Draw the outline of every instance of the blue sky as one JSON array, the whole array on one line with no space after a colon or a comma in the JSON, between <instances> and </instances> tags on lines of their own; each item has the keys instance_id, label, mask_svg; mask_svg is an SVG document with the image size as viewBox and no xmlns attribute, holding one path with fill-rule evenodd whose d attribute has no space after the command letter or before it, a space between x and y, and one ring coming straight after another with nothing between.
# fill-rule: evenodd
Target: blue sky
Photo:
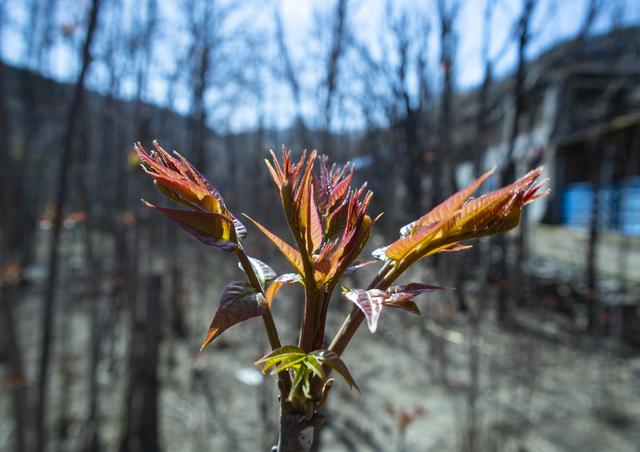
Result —
<instances>
[{"instance_id":1,"label":"blue sky","mask_svg":"<svg viewBox=\"0 0 640 452\"><path fill-rule=\"evenodd\" d=\"M211 125L219 129L239 130L254 127L260 115L268 126L285 128L291 121L295 111L288 86L277 73L278 51L274 41L274 11L280 11L284 22L287 44L302 86L304 119L313 126L319 119L319 89L322 79L322 62L330 43L329 19L335 2L293 0L267 1L249 0L238 4L220 29L232 37L221 51L221 58L232 61L226 73L213 75L207 99ZM170 90L170 76L188 56L189 38L185 12L187 0L159 0L159 27L155 34L153 60L149 62L149 81L145 94L146 100L166 106L173 91L172 106L185 114L190 108L190 91L185 77ZM456 89L467 90L478 84L482 78L481 49L485 0L462 0L456 30L459 37L455 71ZM582 22L588 0L539 0L534 17L530 57L560 41L573 36ZM381 55L382 44L390 39L385 30L386 0L350 0L348 21L355 39L364 44L376 55ZM3 28L2 59L20 65L34 64L28 54L28 0L4 0L6 22ZM505 46L513 32L513 24L521 8L522 0L495 0L491 34L490 55L503 55L495 65L499 76L512 70L515 60L515 43ZM395 0L392 5L395 11L409 10L413 27L419 31L424 24L430 24L431 31L427 41L432 89L438 90L436 0ZM51 52L41 68L46 75L62 81L72 80L78 69L77 49L82 36L81 26L66 37L57 32ZM354 81L362 71L347 61L341 68L343 76L341 88L346 93L335 115L334 126L339 129L354 129L362 126L363 120L358 106L349 97L350 90L356 93L358 84ZM640 2L635 0L604 1L594 32L603 32L610 28L614 21L627 25L640 23ZM143 1L122 0L123 7L117 11L108 6L101 18L101 26L121 28L123 37L132 32L144 16ZM83 23L88 0L59 0L54 16L56 30ZM234 67L235 52L245 51L252 46L257 56L242 65L243 77L260 81L260 87L253 92L241 92L244 88L228 81ZM102 92L106 89L109 70L102 59L107 45L107 37L99 35L95 47L96 60L89 77L89 86ZM124 55L120 62L124 76L119 92L122 97L134 96L135 86L134 68L128 69L129 62ZM234 41L239 34L236 30L242 30L242 41Z\"/></svg>"}]
</instances>

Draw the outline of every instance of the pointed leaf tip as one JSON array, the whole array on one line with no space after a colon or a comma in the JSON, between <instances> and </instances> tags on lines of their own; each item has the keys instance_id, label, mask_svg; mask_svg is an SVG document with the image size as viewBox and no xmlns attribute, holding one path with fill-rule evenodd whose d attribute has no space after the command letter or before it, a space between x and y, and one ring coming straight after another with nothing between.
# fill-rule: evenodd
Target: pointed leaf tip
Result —
<instances>
[{"instance_id":1,"label":"pointed leaf tip","mask_svg":"<svg viewBox=\"0 0 640 452\"><path fill-rule=\"evenodd\" d=\"M246 214L242 214L247 218L273 243L294 268L298 273L302 274L304 273L301 256L297 249L293 247L273 233L261 224Z\"/></svg>"},{"instance_id":2,"label":"pointed leaf tip","mask_svg":"<svg viewBox=\"0 0 640 452\"><path fill-rule=\"evenodd\" d=\"M250 318L262 315L267 307L263 296L257 292L248 282L235 281L228 285L225 289L221 297L219 305L200 349L202 351L216 338L226 330L234 325Z\"/></svg>"}]
</instances>

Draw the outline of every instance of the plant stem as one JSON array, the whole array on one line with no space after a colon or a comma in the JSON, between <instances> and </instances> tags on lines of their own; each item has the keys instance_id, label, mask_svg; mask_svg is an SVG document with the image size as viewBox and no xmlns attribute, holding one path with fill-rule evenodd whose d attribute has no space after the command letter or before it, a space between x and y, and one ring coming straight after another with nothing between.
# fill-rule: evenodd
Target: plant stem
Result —
<instances>
[{"instance_id":1,"label":"plant stem","mask_svg":"<svg viewBox=\"0 0 640 452\"><path fill-rule=\"evenodd\" d=\"M236 250L236 254L243 269L251 285L264 296L264 289L256 274L254 269L246 253L239 243ZM271 348L275 350L281 347L281 344L270 307L267 307L262 315L263 320ZM278 374L281 395L280 397L284 399L290 388L291 382L289 376L285 371Z\"/></svg>"},{"instance_id":2,"label":"plant stem","mask_svg":"<svg viewBox=\"0 0 640 452\"><path fill-rule=\"evenodd\" d=\"M298 247L302 261L304 273L305 299L304 310L299 342L299 347L306 352L310 352L313 346L313 342L315 337L315 330L317 305L319 301L315 284L314 272L311 260L307 252L304 240L296 232L292 223L290 221L290 226Z\"/></svg>"},{"instance_id":3,"label":"plant stem","mask_svg":"<svg viewBox=\"0 0 640 452\"><path fill-rule=\"evenodd\" d=\"M286 413L284 408L281 405L280 417L279 434L278 439L277 452L308 452L313 442L314 431L314 427L303 421L305 416L294 414Z\"/></svg>"},{"instance_id":4,"label":"plant stem","mask_svg":"<svg viewBox=\"0 0 640 452\"><path fill-rule=\"evenodd\" d=\"M236 250L236 254L243 269L251 285L264 296L264 289L261 283L257 277L249 259L246 253L239 243ZM277 331L270 308L266 308L262 316L272 350L274 350L281 347L281 343Z\"/></svg>"}]
</instances>

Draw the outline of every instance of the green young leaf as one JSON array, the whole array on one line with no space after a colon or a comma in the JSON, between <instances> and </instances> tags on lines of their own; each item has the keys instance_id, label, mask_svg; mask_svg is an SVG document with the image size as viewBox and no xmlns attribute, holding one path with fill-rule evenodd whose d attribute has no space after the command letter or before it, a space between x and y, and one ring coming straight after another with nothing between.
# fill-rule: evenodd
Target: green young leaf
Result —
<instances>
[{"instance_id":1,"label":"green young leaf","mask_svg":"<svg viewBox=\"0 0 640 452\"><path fill-rule=\"evenodd\" d=\"M355 387L359 391L361 390L358 386L342 360L334 351L326 350L319 350L311 352L310 355L314 356L322 365L326 365L340 374L347 382L351 387Z\"/></svg>"},{"instance_id":2,"label":"green young leaf","mask_svg":"<svg viewBox=\"0 0 640 452\"><path fill-rule=\"evenodd\" d=\"M263 314L267 308L266 300L249 283L236 281L230 284L226 287L222 295L219 305L200 350L204 350L214 339L227 329L234 325L250 318L259 316Z\"/></svg>"},{"instance_id":3,"label":"green young leaf","mask_svg":"<svg viewBox=\"0 0 640 452\"><path fill-rule=\"evenodd\" d=\"M301 366L306 359L306 355L304 353L302 356L290 355L285 358L286 359L281 360L279 364L271 372L272 374L276 374L280 372L292 369L296 369Z\"/></svg>"},{"instance_id":4,"label":"green young leaf","mask_svg":"<svg viewBox=\"0 0 640 452\"><path fill-rule=\"evenodd\" d=\"M311 398L310 392L309 372L307 366L299 366L295 371L292 386L288 397L288 401L293 401L297 397Z\"/></svg>"},{"instance_id":5,"label":"green young leaf","mask_svg":"<svg viewBox=\"0 0 640 452\"><path fill-rule=\"evenodd\" d=\"M317 376L324 381L326 378L324 371L322 369L322 365L319 361L315 355L309 354L306 359L304 363L309 369L313 373Z\"/></svg>"},{"instance_id":6,"label":"green young leaf","mask_svg":"<svg viewBox=\"0 0 640 452\"><path fill-rule=\"evenodd\" d=\"M293 346L284 346L271 352L255 362L254 365L264 365L262 372L265 373L273 366L289 358L294 357L300 357L305 356L305 352L301 349L297 347Z\"/></svg>"}]
</instances>

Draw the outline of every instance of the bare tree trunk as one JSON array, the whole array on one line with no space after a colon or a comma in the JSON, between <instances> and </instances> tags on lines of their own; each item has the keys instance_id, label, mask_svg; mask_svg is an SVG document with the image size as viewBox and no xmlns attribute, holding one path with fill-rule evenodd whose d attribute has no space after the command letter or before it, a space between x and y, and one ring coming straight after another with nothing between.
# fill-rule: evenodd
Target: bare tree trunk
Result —
<instances>
[{"instance_id":1,"label":"bare tree trunk","mask_svg":"<svg viewBox=\"0 0 640 452\"><path fill-rule=\"evenodd\" d=\"M438 153L441 163L440 180L433 182L440 184L442 193L453 193L457 191L456 174L457 160L456 151L451 141L451 128L453 121L453 101L454 91L453 80L456 45L455 22L458 13L459 3L455 1L438 0L438 15L440 26L440 63L443 73L443 85L440 103L438 134ZM450 259L440 257L434 261L442 281L457 287L456 291L449 296L456 302L458 310L466 312L468 308L464 291L464 261L463 256L450 256ZM446 344L442 344L442 358L446 358Z\"/></svg>"},{"instance_id":2,"label":"bare tree trunk","mask_svg":"<svg viewBox=\"0 0 640 452\"><path fill-rule=\"evenodd\" d=\"M201 13L201 18L192 13L190 25L192 42L191 53L194 64L192 71L192 85L193 89L192 96L191 120L192 132L192 151L195 155L195 165L203 172L207 171L207 154L206 150L207 134L207 116L206 95L209 88L212 62L213 18L215 6L214 2L206 2L201 5L205 8Z\"/></svg>"},{"instance_id":3,"label":"bare tree trunk","mask_svg":"<svg viewBox=\"0 0 640 452\"><path fill-rule=\"evenodd\" d=\"M451 145L451 137L450 133L452 121L453 79L453 66L455 54L455 46L456 38L454 30L454 24L458 11L459 5L458 1L452 1L450 6L446 6L447 0L438 0L438 10L440 25L440 64L443 70L443 85L439 123L438 136L439 153L442 157L442 193L452 193L456 191L455 169L457 162L455 151Z\"/></svg>"},{"instance_id":4,"label":"bare tree trunk","mask_svg":"<svg viewBox=\"0 0 640 452\"><path fill-rule=\"evenodd\" d=\"M158 372L162 322L162 315L160 299L162 280L160 274L154 274L147 277L145 285L146 292L144 314L133 320L131 344L129 359L129 377L127 393L126 408L124 416L124 426L119 448L120 452L153 452L160 451L158 427L159 423L158 404L160 385Z\"/></svg>"},{"instance_id":5,"label":"bare tree trunk","mask_svg":"<svg viewBox=\"0 0 640 452\"><path fill-rule=\"evenodd\" d=\"M330 152L332 149L331 134L331 119L339 72L339 64L342 56L345 50L345 42L347 31L347 12L348 0L338 0L334 14L334 24L332 36L333 40L327 64L326 83L326 93L324 109L324 128L323 135L322 152Z\"/></svg>"},{"instance_id":6,"label":"bare tree trunk","mask_svg":"<svg viewBox=\"0 0 640 452\"><path fill-rule=\"evenodd\" d=\"M62 328L58 336L58 352L53 361L57 366L59 370L60 378L59 386L57 390L59 397L59 411L57 419L54 420L56 449L63 451L67 449L68 431L72 423L71 408L71 388L73 384L73 375L72 370L73 360L72 356L73 340L73 328ZM60 309L63 318L72 318L72 307L78 304L76 290L74 287L73 298L69 292L60 302ZM66 286L66 282L73 279L73 275L66 275L66 273L64 265L69 255L64 249L60 251L62 256L61 262L62 286ZM69 232L75 236L76 229ZM75 241L74 237L68 242Z\"/></svg>"},{"instance_id":7,"label":"bare tree trunk","mask_svg":"<svg viewBox=\"0 0 640 452\"><path fill-rule=\"evenodd\" d=\"M285 40L284 28L280 14L276 13L275 19L276 25L276 37L281 57L284 63L285 78L291 90L294 100L296 111L296 117L295 122L298 133L298 137L303 147L310 146L307 126L302 113L302 106L301 91L299 83Z\"/></svg>"},{"instance_id":8,"label":"bare tree trunk","mask_svg":"<svg viewBox=\"0 0 640 452\"><path fill-rule=\"evenodd\" d=\"M97 377L97 369L101 359L102 341L102 324L100 314L100 269L95 258L94 243L94 213L90 196L90 168L88 164L90 147L86 131L83 135L83 143L82 148L86 151L78 155L76 173L76 188L80 209L86 213L86 219L82 233L83 257L87 274L87 287L83 298L90 304L89 317L90 335L88 353L90 360L87 382L89 409L89 413L87 421L84 450L88 452L96 452L100 450L100 420L99 387Z\"/></svg>"},{"instance_id":9,"label":"bare tree trunk","mask_svg":"<svg viewBox=\"0 0 640 452\"><path fill-rule=\"evenodd\" d=\"M486 305L487 291L488 268L490 263L490 244L482 240L475 248L479 262L478 269L479 291L476 295L477 301L474 307L469 312L470 333L468 370L469 374L469 387L467 397L467 412L465 452L474 452L479 449L479 416L477 408L480 389L479 379L481 359L480 340L482 316ZM486 131L487 123L489 92L492 81L492 61L489 54L489 48L491 41L491 24L494 4L494 0L488 0L485 6L483 21L482 57L484 69L484 76L478 99L478 114L476 120L476 131L478 146L474 156L474 176L479 178L483 171L483 158L488 144Z\"/></svg>"},{"instance_id":10,"label":"bare tree trunk","mask_svg":"<svg viewBox=\"0 0 640 452\"><path fill-rule=\"evenodd\" d=\"M9 373L14 384L14 386L10 388L11 392L13 415L15 424L14 447L16 452L25 452L29 450L27 442L27 420L26 379L23 368L22 350L18 338L16 328L17 323L9 287L3 287L0 282L0 314L2 323L2 327L7 340L7 346Z\"/></svg>"},{"instance_id":11,"label":"bare tree trunk","mask_svg":"<svg viewBox=\"0 0 640 452\"><path fill-rule=\"evenodd\" d=\"M592 179L592 199L586 255L586 271L585 275L587 290L586 298L587 306L588 330L593 333L596 329L598 321L598 279L597 262L598 258L597 251L600 234L600 227L599 222L602 208L599 194L604 182L606 169L602 167L611 162L608 153L603 154L600 141L598 137L594 137L589 145L590 149L589 156L591 157L593 170Z\"/></svg>"},{"instance_id":12,"label":"bare tree trunk","mask_svg":"<svg viewBox=\"0 0 640 452\"><path fill-rule=\"evenodd\" d=\"M85 80L91 61L91 47L97 24L100 5L100 0L92 0L91 8L89 12L87 30L83 45L81 69L75 84L73 96L67 114L65 132L63 140L63 151L57 180L56 211L49 239L49 248L48 277L44 296L41 323L42 336L41 341L41 355L39 365L39 378L38 382L39 396L36 411L36 449L41 452L46 451L47 443L47 432L46 417L48 394L48 377L50 354L55 339L54 328L55 303L56 299L55 294L57 282L60 237L63 213L67 199L67 192L66 185L68 169L72 160L73 147L73 139L76 130L77 118L82 102Z\"/></svg>"},{"instance_id":13,"label":"bare tree trunk","mask_svg":"<svg viewBox=\"0 0 640 452\"><path fill-rule=\"evenodd\" d=\"M514 178L516 170L513 155L517 138L520 132L520 120L525 108L526 90L524 85L526 72L526 54L530 38L530 25L537 0L524 0L523 6L518 25L518 60L513 88L514 108L505 163L500 175L499 185L503 186ZM511 281L520 281L522 268L513 268L513 278L508 278L508 264L509 254L508 245L505 235L500 235L494 240L500 254L500 262L498 266L499 282L497 305L497 318L502 323L509 323L511 316L510 311Z\"/></svg>"},{"instance_id":14,"label":"bare tree trunk","mask_svg":"<svg viewBox=\"0 0 640 452\"><path fill-rule=\"evenodd\" d=\"M5 68L4 63L0 61L0 189L2 192L0 195L0 209L3 213L3 218L0 226L4 232L0 237L0 266L7 260L7 255L13 243L9 240L12 234L7 233L12 223L7 218L12 209L8 209L14 195L11 189L12 184L10 176L11 167L10 164L12 160L9 155L10 130L7 112L7 96L5 84ZM4 43L5 6L3 3L0 7L0 49Z\"/></svg>"}]
</instances>

